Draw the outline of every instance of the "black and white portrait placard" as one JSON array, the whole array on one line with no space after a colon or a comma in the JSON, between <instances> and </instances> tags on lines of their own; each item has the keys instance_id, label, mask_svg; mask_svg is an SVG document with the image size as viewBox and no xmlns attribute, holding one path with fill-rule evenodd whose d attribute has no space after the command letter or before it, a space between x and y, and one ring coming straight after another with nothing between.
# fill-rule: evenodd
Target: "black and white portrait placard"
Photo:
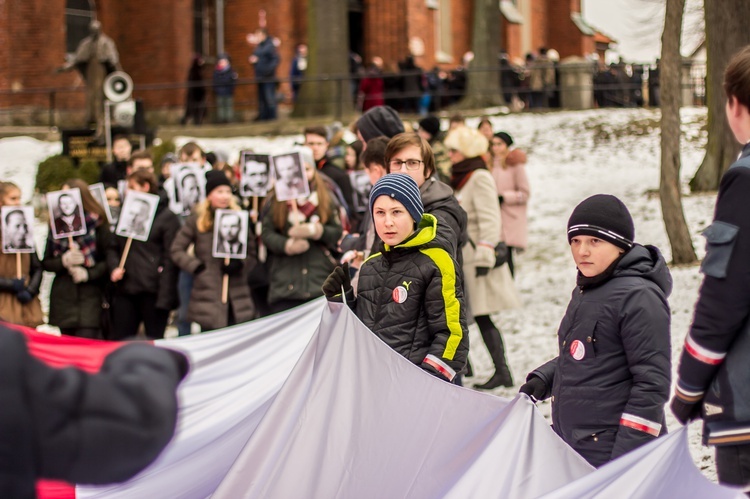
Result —
<instances>
[{"instance_id":1,"label":"black and white portrait placard","mask_svg":"<svg viewBox=\"0 0 750 499\"><path fill-rule=\"evenodd\" d=\"M18 253L33 253L35 249L33 232L34 224L34 208L31 206L2 206L0 209L0 220L2 220L2 251L9 254Z\"/></svg>"},{"instance_id":2,"label":"black and white portrait placard","mask_svg":"<svg viewBox=\"0 0 750 499\"><path fill-rule=\"evenodd\" d=\"M310 196L310 190L301 156L299 152L291 152L272 156L272 164L273 174L275 181L275 191L277 200L284 201Z\"/></svg>"},{"instance_id":3,"label":"black and white portrait placard","mask_svg":"<svg viewBox=\"0 0 750 499\"><path fill-rule=\"evenodd\" d=\"M147 241L152 226L159 200L159 195L129 190L121 211L117 226L115 233L120 236L129 237L141 241Z\"/></svg>"},{"instance_id":4,"label":"black and white portrait placard","mask_svg":"<svg viewBox=\"0 0 750 499\"><path fill-rule=\"evenodd\" d=\"M175 201L181 208L183 215L188 215L196 204L205 199L205 186L206 182L204 170L198 164L182 164L181 166L173 165L172 170L174 179L175 195Z\"/></svg>"},{"instance_id":5,"label":"black and white portrait placard","mask_svg":"<svg viewBox=\"0 0 750 499\"><path fill-rule=\"evenodd\" d=\"M267 154L259 154L243 151L240 156L240 166L241 170L240 185L240 193L242 197L263 197L267 194L271 177L270 170L271 156Z\"/></svg>"},{"instance_id":6,"label":"black and white portrait placard","mask_svg":"<svg viewBox=\"0 0 750 499\"><path fill-rule=\"evenodd\" d=\"M89 185L89 191L97 202L101 205L105 212L109 223L112 224L113 220L109 204L106 197L106 190L103 183L97 183Z\"/></svg>"},{"instance_id":7,"label":"black and white portrait placard","mask_svg":"<svg viewBox=\"0 0 750 499\"><path fill-rule=\"evenodd\" d=\"M247 248L249 221L248 212L243 210L237 210L219 209L215 211L212 256L216 258L228 258L245 259L247 256Z\"/></svg>"},{"instance_id":8,"label":"black and white portrait placard","mask_svg":"<svg viewBox=\"0 0 750 499\"><path fill-rule=\"evenodd\" d=\"M353 197L354 207L358 213L362 213L366 212L368 208L369 194L372 186L367 171L363 170L357 170L349 173L350 180L353 190Z\"/></svg>"},{"instance_id":9,"label":"black and white portrait placard","mask_svg":"<svg viewBox=\"0 0 750 499\"><path fill-rule=\"evenodd\" d=\"M62 239L72 236L77 236L85 234L87 230L80 190L77 188L65 189L67 190L54 191L47 193L47 200L51 224L51 228L54 239Z\"/></svg>"}]
</instances>

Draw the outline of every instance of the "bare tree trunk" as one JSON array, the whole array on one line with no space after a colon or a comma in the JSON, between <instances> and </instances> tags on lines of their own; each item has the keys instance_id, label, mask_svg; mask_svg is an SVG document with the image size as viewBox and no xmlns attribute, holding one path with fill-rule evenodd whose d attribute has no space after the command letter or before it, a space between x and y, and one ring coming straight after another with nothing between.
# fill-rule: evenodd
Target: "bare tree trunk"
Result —
<instances>
[{"instance_id":1,"label":"bare tree trunk","mask_svg":"<svg viewBox=\"0 0 750 499\"><path fill-rule=\"evenodd\" d=\"M706 86L708 114L708 139L704 160L690 183L691 191L698 192L717 190L723 173L735 160L739 150L725 117L725 98L722 86L723 82L723 73L732 54L741 47L750 43L750 32L745 24L750 17L750 3L746 0L704 0L705 24L707 55L707 81Z\"/></svg>"},{"instance_id":2,"label":"bare tree trunk","mask_svg":"<svg viewBox=\"0 0 750 499\"><path fill-rule=\"evenodd\" d=\"M308 0L307 5L308 65L305 78L340 77L349 75L348 0ZM352 106L350 91L350 81L346 79L338 79L334 81L309 81L302 84L292 116L297 117L328 116L340 117L351 112Z\"/></svg>"},{"instance_id":3,"label":"bare tree trunk","mask_svg":"<svg viewBox=\"0 0 750 499\"><path fill-rule=\"evenodd\" d=\"M472 109L501 105L505 103L501 89L499 67L500 35L500 12L497 0L474 0L472 39L472 50L474 54L474 58L470 65L471 70L467 74L467 87L465 96L455 107L466 109Z\"/></svg>"},{"instance_id":4,"label":"bare tree trunk","mask_svg":"<svg viewBox=\"0 0 750 499\"><path fill-rule=\"evenodd\" d=\"M681 264L693 262L697 260L682 208L680 186L680 118L679 114L681 91L662 91L661 96L661 161L660 196L664 222L672 250L673 263ZM665 22L662 37L662 57L660 77L661 89L679 89L681 65L680 44L682 22L684 11L684 0L667 0Z\"/></svg>"}]
</instances>

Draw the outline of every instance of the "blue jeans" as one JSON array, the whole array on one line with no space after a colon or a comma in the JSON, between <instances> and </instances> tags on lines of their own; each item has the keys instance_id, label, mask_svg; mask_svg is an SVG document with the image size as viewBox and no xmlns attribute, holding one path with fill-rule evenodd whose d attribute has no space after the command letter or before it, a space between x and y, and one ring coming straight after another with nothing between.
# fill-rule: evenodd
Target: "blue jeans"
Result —
<instances>
[{"instance_id":1,"label":"blue jeans","mask_svg":"<svg viewBox=\"0 0 750 499\"><path fill-rule=\"evenodd\" d=\"M178 280L178 295L180 304L178 311L177 322L178 336L189 336L191 333L191 321L188 320L188 308L193 285L194 277L192 273L180 270Z\"/></svg>"},{"instance_id":2,"label":"blue jeans","mask_svg":"<svg viewBox=\"0 0 750 499\"><path fill-rule=\"evenodd\" d=\"M258 83L258 112L259 110L258 119L261 120L272 120L276 119L276 103L275 96L276 82L264 82L262 83Z\"/></svg>"}]
</instances>

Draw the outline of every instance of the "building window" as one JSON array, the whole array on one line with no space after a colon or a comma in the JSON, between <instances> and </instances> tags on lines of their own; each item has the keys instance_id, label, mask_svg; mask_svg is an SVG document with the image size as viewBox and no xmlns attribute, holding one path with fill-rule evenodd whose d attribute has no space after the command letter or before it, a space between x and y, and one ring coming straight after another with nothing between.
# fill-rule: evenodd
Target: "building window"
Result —
<instances>
[{"instance_id":1,"label":"building window","mask_svg":"<svg viewBox=\"0 0 750 499\"><path fill-rule=\"evenodd\" d=\"M439 0L439 7L435 12L436 45L437 49L436 57L436 61L440 63L449 63L453 62L452 26L451 17L451 0Z\"/></svg>"},{"instance_id":2,"label":"building window","mask_svg":"<svg viewBox=\"0 0 750 499\"><path fill-rule=\"evenodd\" d=\"M88 36L90 23L95 19L95 14L93 6L88 0L66 0L65 15L66 37L66 53L74 53L81 40Z\"/></svg>"}]
</instances>

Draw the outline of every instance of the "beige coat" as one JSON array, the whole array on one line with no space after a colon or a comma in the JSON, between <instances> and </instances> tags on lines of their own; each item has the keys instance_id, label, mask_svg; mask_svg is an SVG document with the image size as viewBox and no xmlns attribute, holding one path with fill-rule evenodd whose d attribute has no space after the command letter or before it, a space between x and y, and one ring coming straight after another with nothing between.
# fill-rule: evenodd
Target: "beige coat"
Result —
<instances>
[{"instance_id":1,"label":"beige coat","mask_svg":"<svg viewBox=\"0 0 750 499\"><path fill-rule=\"evenodd\" d=\"M502 222L501 236L508 246L525 249L527 245L527 204L530 197L530 189L524 162L503 168L498 159L491 170L495 181L497 194L503 196L503 204L500 205Z\"/></svg>"},{"instance_id":2,"label":"beige coat","mask_svg":"<svg viewBox=\"0 0 750 499\"><path fill-rule=\"evenodd\" d=\"M468 215L468 234L471 241L463 247L463 269L465 285L472 313L476 316L493 314L503 310L521 307L520 299L516 290L507 264L492 269L495 260L494 247L500 239L501 218L494 179L488 170L480 169L475 171L461 189L454 194ZM492 268L488 275L476 278L476 267L488 267Z\"/></svg>"}]
</instances>

